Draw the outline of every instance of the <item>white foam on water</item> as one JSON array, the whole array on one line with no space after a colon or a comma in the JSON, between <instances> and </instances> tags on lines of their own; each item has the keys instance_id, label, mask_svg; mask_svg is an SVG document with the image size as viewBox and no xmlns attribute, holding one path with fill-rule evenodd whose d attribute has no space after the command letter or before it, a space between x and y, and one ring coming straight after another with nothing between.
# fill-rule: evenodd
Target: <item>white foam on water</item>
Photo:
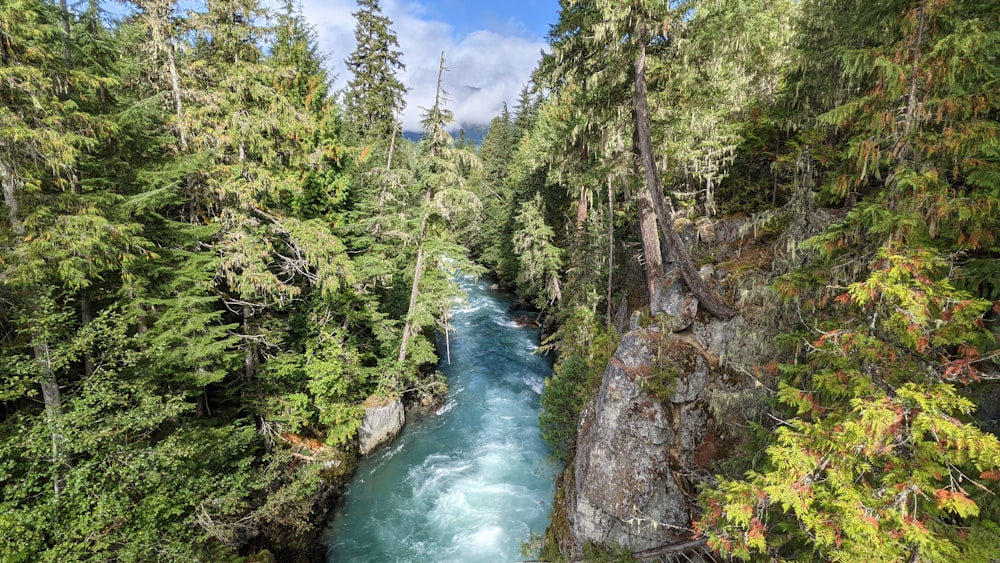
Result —
<instances>
[{"instance_id":1,"label":"white foam on water","mask_svg":"<svg viewBox=\"0 0 1000 563\"><path fill-rule=\"evenodd\" d=\"M466 315L477 312L481 310L489 304L482 302L472 302L462 307L457 307L452 311L456 314Z\"/></svg>"},{"instance_id":2,"label":"white foam on water","mask_svg":"<svg viewBox=\"0 0 1000 563\"><path fill-rule=\"evenodd\" d=\"M494 556L501 551L500 540L503 539L504 533L503 528L493 525L488 525L464 535L456 538L456 543L465 548L470 552L485 555L493 554Z\"/></svg>"},{"instance_id":3,"label":"white foam on water","mask_svg":"<svg viewBox=\"0 0 1000 563\"><path fill-rule=\"evenodd\" d=\"M516 322L505 317L504 318L493 319L494 324L507 328L518 329L525 328Z\"/></svg>"},{"instance_id":4,"label":"white foam on water","mask_svg":"<svg viewBox=\"0 0 1000 563\"><path fill-rule=\"evenodd\" d=\"M523 378L524 383L530 387L530 388L535 394L540 396L544 390L545 380L544 378L538 377L527 376Z\"/></svg>"},{"instance_id":5,"label":"white foam on water","mask_svg":"<svg viewBox=\"0 0 1000 563\"><path fill-rule=\"evenodd\" d=\"M439 416L444 414L454 409L457 405L457 400L450 398L444 402L444 404L435 411L435 414Z\"/></svg>"}]
</instances>

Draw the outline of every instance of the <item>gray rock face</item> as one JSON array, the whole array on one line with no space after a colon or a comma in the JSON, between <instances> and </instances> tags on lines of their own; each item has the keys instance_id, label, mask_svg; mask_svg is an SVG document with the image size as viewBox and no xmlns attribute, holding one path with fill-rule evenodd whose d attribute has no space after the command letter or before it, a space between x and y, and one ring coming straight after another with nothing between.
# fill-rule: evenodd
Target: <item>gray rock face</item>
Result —
<instances>
[{"instance_id":1,"label":"gray rock face","mask_svg":"<svg viewBox=\"0 0 1000 563\"><path fill-rule=\"evenodd\" d=\"M652 315L658 319L661 330L668 332L679 332L689 327L693 322L697 314L699 301L688 289L679 277L672 283L659 289L654 293L650 308Z\"/></svg>"},{"instance_id":2,"label":"gray rock face","mask_svg":"<svg viewBox=\"0 0 1000 563\"><path fill-rule=\"evenodd\" d=\"M670 526L687 527L689 519L686 497L671 472L671 449L678 437L672 408L663 404L643 389L644 377L651 371L650 361L655 355L657 333L640 330L625 334L614 358L609 364L596 397L586 406L581 414L575 465L575 487L572 492L568 514L577 552L587 540L602 545L626 545L635 551L659 546L683 534Z\"/></svg>"},{"instance_id":3,"label":"gray rock face","mask_svg":"<svg viewBox=\"0 0 1000 563\"><path fill-rule=\"evenodd\" d=\"M741 425L745 419L733 420L746 410L726 408L737 400L756 401L746 379L724 365L740 345L744 321L740 317L728 322L695 319L697 303L679 282L662 291L659 312L666 313L667 303L682 304L669 310L686 312L664 317L647 329L634 322L605 370L599 390L581 412L571 481L566 490L566 514L570 537L566 543L578 557L587 542L606 546L619 545L635 552L671 544L689 537L691 512L699 475L710 475L711 462L732 445L731 424ZM664 321L673 318L684 319L683 328ZM720 408L719 397L730 400Z\"/></svg>"},{"instance_id":4,"label":"gray rock face","mask_svg":"<svg viewBox=\"0 0 1000 563\"><path fill-rule=\"evenodd\" d=\"M622 312L618 326L627 330L604 373L600 387L580 413L575 458L564 474L562 488L556 498L552 528L562 553L579 558L586 543L622 547L635 552L673 544L690 537L690 519L699 483L713 474L713 462L734 454L749 438L747 420L760 420L766 411L770 375L756 368L779 359L774 337L799 321L776 300L760 289L773 278L771 243L745 237L746 218L711 222L678 221L676 226L688 248L697 241L712 243L711 254L719 263L700 270L702 278L717 284L745 315L726 321L697 315L699 303L674 272L651 299L652 320L635 310L629 318ZM715 560L708 554L684 553L688 561Z\"/></svg>"},{"instance_id":5,"label":"gray rock face","mask_svg":"<svg viewBox=\"0 0 1000 563\"><path fill-rule=\"evenodd\" d=\"M399 398L384 405L373 406L366 409L365 416L359 431L360 454L367 455L396 438L402 429L405 421L405 414L402 402Z\"/></svg>"}]
</instances>

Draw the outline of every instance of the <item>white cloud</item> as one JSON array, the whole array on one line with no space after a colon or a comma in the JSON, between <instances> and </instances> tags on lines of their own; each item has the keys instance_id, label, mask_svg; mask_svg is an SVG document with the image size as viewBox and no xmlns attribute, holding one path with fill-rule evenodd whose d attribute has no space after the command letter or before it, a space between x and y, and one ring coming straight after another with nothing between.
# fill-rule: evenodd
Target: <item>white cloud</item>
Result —
<instances>
[{"instance_id":1,"label":"white cloud","mask_svg":"<svg viewBox=\"0 0 1000 563\"><path fill-rule=\"evenodd\" d=\"M448 106L454 113L457 124L486 124L500 112L503 103L513 104L522 88L528 81L546 44L527 35L524 25L516 20L510 21L498 31L480 30L458 38L449 23L425 19L423 4L401 0L385 0L382 7L385 15L392 20L406 67L398 78L410 89L403 118L405 130L418 130L423 109L433 105L440 53L445 52L447 72L444 77L444 86L451 101ZM358 8L353 0L303 0L303 14L306 20L316 28L320 50L328 55L328 64L336 76L335 89L345 86L350 77L343 62L354 48L354 17L350 14Z\"/></svg>"}]
</instances>

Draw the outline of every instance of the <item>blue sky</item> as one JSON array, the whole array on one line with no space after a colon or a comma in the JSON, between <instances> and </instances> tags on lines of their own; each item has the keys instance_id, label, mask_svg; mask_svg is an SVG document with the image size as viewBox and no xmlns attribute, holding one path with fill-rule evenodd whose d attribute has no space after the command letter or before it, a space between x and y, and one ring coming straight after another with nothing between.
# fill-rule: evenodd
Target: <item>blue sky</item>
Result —
<instances>
[{"instance_id":1,"label":"blue sky","mask_svg":"<svg viewBox=\"0 0 1000 563\"><path fill-rule=\"evenodd\" d=\"M463 35L483 29L525 34L543 39L549 30L549 26L556 20L558 9L558 0L521 0L490 2L459 0L438 0L421 2L425 7L425 14L428 18L448 22L456 34Z\"/></svg>"},{"instance_id":2,"label":"blue sky","mask_svg":"<svg viewBox=\"0 0 1000 563\"><path fill-rule=\"evenodd\" d=\"M513 104L547 46L545 36L558 15L558 0L518 0L494 2L450 0L382 0L382 10L392 21L402 50L406 69L399 78L410 88L403 120L405 130L419 129L421 109L432 106L440 52L445 51L447 72L443 82L451 100L449 107L454 113L458 124L485 124L501 111L504 102ZM337 75L336 88L342 88L349 79L343 61L354 48L354 21L351 13L357 10L355 0L302 0L303 15L316 29L321 50L328 55L330 69Z\"/></svg>"}]
</instances>

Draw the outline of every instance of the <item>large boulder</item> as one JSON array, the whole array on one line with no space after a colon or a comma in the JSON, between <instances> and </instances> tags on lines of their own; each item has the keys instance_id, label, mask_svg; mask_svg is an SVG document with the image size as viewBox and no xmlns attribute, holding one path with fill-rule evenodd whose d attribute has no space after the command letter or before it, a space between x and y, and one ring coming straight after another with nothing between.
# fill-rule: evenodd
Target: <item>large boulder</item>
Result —
<instances>
[{"instance_id":1,"label":"large boulder","mask_svg":"<svg viewBox=\"0 0 1000 563\"><path fill-rule=\"evenodd\" d=\"M762 368L782 359L774 338L799 323L796 309L785 306L777 295L765 289L775 275L788 269L775 266L775 246L789 247L800 235L776 242L747 234L754 220L737 218L717 222L681 220L676 224L686 248L693 249L695 241L712 244L707 253L716 264L698 272L725 296L734 298L741 316L725 321L698 314L698 302L672 267L650 301L651 320L637 310L629 318L627 304L620 305L615 326L626 332L602 377L601 385L580 413L575 456L561 477L555 498L551 531L561 553L580 558L586 543L609 547L618 546L643 556L684 545L690 536L691 514L699 485L717 472L716 463L737 453L750 438L747 421L761 421L768 409L769 390L775 386L772 372ZM685 561L714 560L685 546Z\"/></svg>"},{"instance_id":2,"label":"large boulder","mask_svg":"<svg viewBox=\"0 0 1000 563\"><path fill-rule=\"evenodd\" d=\"M403 428L405 420L405 413L402 401L398 398L394 400L380 399L371 399L367 401L365 415L359 431L360 453L366 455L389 443L397 437Z\"/></svg>"}]
</instances>

